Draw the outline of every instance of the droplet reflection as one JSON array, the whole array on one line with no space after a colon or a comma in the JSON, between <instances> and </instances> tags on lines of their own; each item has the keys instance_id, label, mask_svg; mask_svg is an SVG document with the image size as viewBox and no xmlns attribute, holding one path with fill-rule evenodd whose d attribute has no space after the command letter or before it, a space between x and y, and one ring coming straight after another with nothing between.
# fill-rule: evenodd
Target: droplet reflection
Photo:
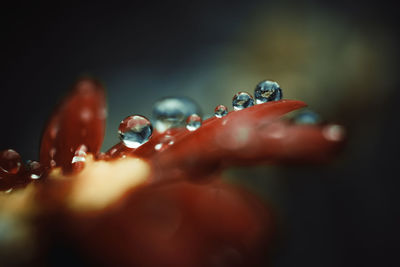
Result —
<instances>
[{"instance_id":1,"label":"droplet reflection","mask_svg":"<svg viewBox=\"0 0 400 267\"><path fill-rule=\"evenodd\" d=\"M245 92L238 92L233 98L232 104L235 111L240 110L250 107L254 105L254 101L253 97L249 94Z\"/></svg>"},{"instance_id":2,"label":"droplet reflection","mask_svg":"<svg viewBox=\"0 0 400 267\"><path fill-rule=\"evenodd\" d=\"M202 120L200 116L196 114L193 114L188 117L186 127L189 131L194 131L201 127L202 121Z\"/></svg>"},{"instance_id":3,"label":"droplet reflection","mask_svg":"<svg viewBox=\"0 0 400 267\"><path fill-rule=\"evenodd\" d=\"M152 137L153 128L149 120L143 116L137 115L133 115L124 119L121 123L118 131L120 138L124 145L130 148L137 148L148 141Z\"/></svg>"},{"instance_id":4,"label":"droplet reflection","mask_svg":"<svg viewBox=\"0 0 400 267\"><path fill-rule=\"evenodd\" d=\"M256 104L260 104L272 101L276 101L282 99L282 91L278 83L273 81L266 80L261 82L256 86L254 96L256 100Z\"/></svg>"}]
</instances>

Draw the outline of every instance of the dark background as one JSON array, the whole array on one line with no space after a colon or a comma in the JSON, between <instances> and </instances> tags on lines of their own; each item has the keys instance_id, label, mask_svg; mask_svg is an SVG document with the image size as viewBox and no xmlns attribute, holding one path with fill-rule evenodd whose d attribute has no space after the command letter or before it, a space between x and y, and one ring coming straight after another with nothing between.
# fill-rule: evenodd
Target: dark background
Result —
<instances>
[{"instance_id":1,"label":"dark background","mask_svg":"<svg viewBox=\"0 0 400 267\"><path fill-rule=\"evenodd\" d=\"M342 155L334 163L324 166L284 167L259 167L231 170L226 173L259 193L276 209L279 226L279 238L273 251L272 260L275 266L400 266L398 254L400 213L398 165L399 135L397 104L399 100L398 49L399 43L395 34L396 10L388 1L371 2L337 1L333 2L297 1L295 5L285 1L275 3L262 1L228 2L169 3L147 2L123 3L58 3L53 5L21 2L5 5L1 10L1 34L2 38L0 86L1 90L0 105L1 131L0 149L12 148L20 152L24 160L37 159L41 131L52 109L77 77L84 74L94 75L104 82L108 90L109 115L104 150L117 142L116 130L120 119L135 113L150 115L152 103L161 97L171 95L185 95L196 99L206 114L210 114L216 105L222 103L230 106L230 98L240 87L251 92L258 81L271 77L281 84L286 98L302 99L328 120L346 125L349 141Z\"/></svg>"}]
</instances>

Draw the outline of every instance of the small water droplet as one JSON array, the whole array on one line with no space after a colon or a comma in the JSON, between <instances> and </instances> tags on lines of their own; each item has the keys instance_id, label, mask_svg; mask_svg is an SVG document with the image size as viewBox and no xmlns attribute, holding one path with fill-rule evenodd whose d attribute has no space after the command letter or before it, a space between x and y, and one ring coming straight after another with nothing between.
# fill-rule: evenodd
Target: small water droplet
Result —
<instances>
[{"instance_id":1,"label":"small water droplet","mask_svg":"<svg viewBox=\"0 0 400 267\"><path fill-rule=\"evenodd\" d=\"M137 148L147 142L152 136L153 128L149 120L143 116L137 115L133 115L124 119L121 123L118 131L120 138L124 145L130 148Z\"/></svg>"},{"instance_id":2,"label":"small water droplet","mask_svg":"<svg viewBox=\"0 0 400 267\"><path fill-rule=\"evenodd\" d=\"M162 99L158 101L154 104L153 109L154 126L157 131L162 133L169 129L174 128L184 127L186 118L192 114L197 114L201 116L202 114L200 107L192 100L188 98L184 97L168 97Z\"/></svg>"},{"instance_id":3,"label":"small water droplet","mask_svg":"<svg viewBox=\"0 0 400 267\"><path fill-rule=\"evenodd\" d=\"M30 173L31 173L30 176L31 179L39 179L42 175L43 171L42 167L40 163L36 161L32 161L31 160L27 161L27 166Z\"/></svg>"},{"instance_id":4,"label":"small water droplet","mask_svg":"<svg viewBox=\"0 0 400 267\"><path fill-rule=\"evenodd\" d=\"M314 112L307 110L308 111L303 111L296 115L295 119L294 117L294 121L296 124L307 125L312 125L317 124L321 122L321 119L319 115Z\"/></svg>"},{"instance_id":5,"label":"small water droplet","mask_svg":"<svg viewBox=\"0 0 400 267\"><path fill-rule=\"evenodd\" d=\"M260 104L272 101L277 101L281 99L282 99L282 91L278 83L273 81L267 80L261 82L256 86L254 95L256 100L256 104Z\"/></svg>"},{"instance_id":6,"label":"small water droplet","mask_svg":"<svg viewBox=\"0 0 400 267\"><path fill-rule=\"evenodd\" d=\"M0 169L5 172L7 173L14 174L18 173L22 164L21 158L19 154L15 151L11 149L7 149L0 152Z\"/></svg>"},{"instance_id":7,"label":"small water droplet","mask_svg":"<svg viewBox=\"0 0 400 267\"><path fill-rule=\"evenodd\" d=\"M215 117L221 118L227 115L228 114L228 110L226 106L222 105L219 105L215 108L214 113Z\"/></svg>"},{"instance_id":8,"label":"small water droplet","mask_svg":"<svg viewBox=\"0 0 400 267\"><path fill-rule=\"evenodd\" d=\"M196 114L192 114L187 118L187 122L186 127L189 131L194 131L201 127L202 121L202 120L200 116Z\"/></svg>"},{"instance_id":9,"label":"small water droplet","mask_svg":"<svg viewBox=\"0 0 400 267\"><path fill-rule=\"evenodd\" d=\"M73 164L79 162L84 162L86 161L86 157L80 156L75 156L72 158L72 162L71 163Z\"/></svg>"},{"instance_id":10,"label":"small water droplet","mask_svg":"<svg viewBox=\"0 0 400 267\"><path fill-rule=\"evenodd\" d=\"M71 163L73 164L77 162L85 162L87 154L86 153L88 150L86 146L82 144L83 145L78 146L76 150L75 149L74 157L72 159Z\"/></svg>"},{"instance_id":11,"label":"small water droplet","mask_svg":"<svg viewBox=\"0 0 400 267\"><path fill-rule=\"evenodd\" d=\"M170 135L164 135L160 140L158 144L155 145L155 150L160 151L160 152L164 150L171 145L174 144L174 138Z\"/></svg>"},{"instance_id":12,"label":"small water droplet","mask_svg":"<svg viewBox=\"0 0 400 267\"><path fill-rule=\"evenodd\" d=\"M246 92L238 92L233 98L233 102L232 102L234 110L241 110L250 107L254 105L254 100L252 96Z\"/></svg>"}]
</instances>

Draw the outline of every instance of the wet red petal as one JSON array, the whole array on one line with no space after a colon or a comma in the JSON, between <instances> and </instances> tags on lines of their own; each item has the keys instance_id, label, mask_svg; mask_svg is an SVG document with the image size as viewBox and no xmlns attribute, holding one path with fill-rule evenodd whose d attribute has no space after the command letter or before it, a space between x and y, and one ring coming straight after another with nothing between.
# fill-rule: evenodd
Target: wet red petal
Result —
<instances>
[{"instance_id":1,"label":"wet red petal","mask_svg":"<svg viewBox=\"0 0 400 267\"><path fill-rule=\"evenodd\" d=\"M220 167L232 164L233 162L248 163L258 163L265 160L270 159L264 152L269 150L269 144L264 142L260 135L263 131L260 130L260 125L268 124L276 120L286 113L306 106L306 104L300 101L290 100L282 100L253 106L244 110L231 112L223 118L213 118L206 120L200 128L194 132L184 131L176 134L174 145L162 152L153 154L152 158L157 170L163 173L160 175L175 176L181 174L186 177L206 176L220 169ZM136 150L133 154L137 154L143 149L148 149L144 146Z\"/></svg>"},{"instance_id":2,"label":"wet red petal","mask_svg":"<svg viewBox=\"0 0 400 267\"><path fill-rule=\"evenodd\" d=\"M289 112L306 106L304 102L292 100L282 100L258 105L239 111L230 112L227 116L220 118L211 118L205 121L199 129L192 132L183 128L170 130L170 132L162 134L156 133L148 142L136 149L127 148L121 142L109 150L108 154L115 159L124 155L134 155L139 157L151 159L155 167L156 176L179 177L205 177L228 166L235 165L244 165L266 163L307 163L323 162L331 159L342 146L344 139L339 126L309 125L299 125L279 120L281 116ZM158 145L166 135L172 136L173 144L162 150L156 149Z\"/></svg>"},{"instance_id":3,"label":"wet red petal","mask_svg":"<svg viewBox=\"0 0 400 267\"><path fill-rule=\"evenodd\" d=\"M99 152L103 139L104 135L106 111L104 89L98 81L90 78L82 78L76 82L71 93L66 98L56 110L50 119L48 124L43 134L40 152L40 162L46 166L61 166L67 173L71 168L71 161L78 146L84 144L87 148L88 152L95 154Z\"/></svg>"}]
</instances>

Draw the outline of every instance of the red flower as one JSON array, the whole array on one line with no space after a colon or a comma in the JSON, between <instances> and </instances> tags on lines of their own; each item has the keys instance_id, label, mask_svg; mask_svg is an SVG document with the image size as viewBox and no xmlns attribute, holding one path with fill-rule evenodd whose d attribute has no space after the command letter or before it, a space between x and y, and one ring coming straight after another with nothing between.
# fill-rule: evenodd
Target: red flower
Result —
<instances>
[{"instance_id":1,"label":"red flower","mask_svg":"<svg viewBox=\"0 0 400 267\"><path fill-rule=\"evenodd\" d=\"M223 117L207 119L197 131L182 129L172 129L164 133L155 132L149 141L136 149L128 148L122 143L117 144L106 153L99 153L103 138L105 123L105 102L104 91L100 83L90 78L83 78L76 83L72 91L58 107L50 119L43 134L40 151L40 163L30 163L29 167L24 167L18 154L10 149L0 153L0 190L22 187L34 180L38 181L30 191L35 200L24 208L36 210L28 213L34 220L35 233L41 233L37 243L42 248L34 260L39 262L51 260L47 253L52 253L61 244L71 244L72 250L90 263L143 266L171 265L176 266L251 266L259 264L265 259L265 249L269 244L274 231L270 210L254 196L237 187L225 183L219 179L219 172L228 166L270 163L285 163L324 162L334 156L343 142L343 132L337 125L298 125L279 118L287 113L305 106L304 102L292 100L282 100L260 104L238 111L234 111ZM167 135L174 141L166 148L160 149Z\"/></svg>"}]
</instances>

